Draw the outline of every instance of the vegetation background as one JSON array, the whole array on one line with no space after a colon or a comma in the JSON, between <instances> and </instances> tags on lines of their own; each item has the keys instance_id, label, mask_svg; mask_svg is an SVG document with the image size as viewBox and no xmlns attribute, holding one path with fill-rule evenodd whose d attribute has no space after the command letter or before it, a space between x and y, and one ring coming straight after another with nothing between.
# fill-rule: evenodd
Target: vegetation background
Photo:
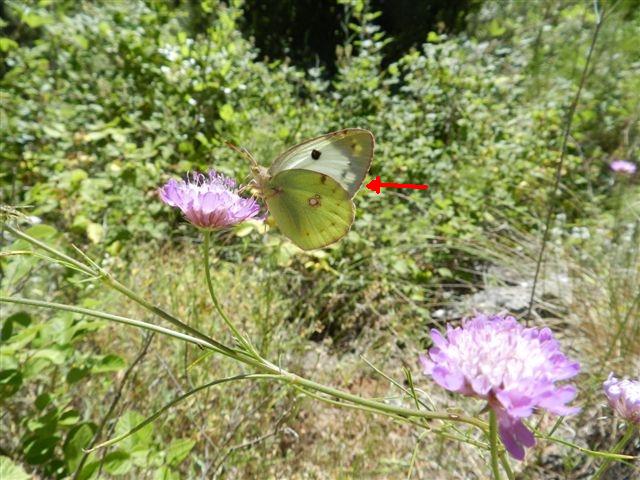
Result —
<instances>
[{"instance_id":1,"label":"vegetation background","mask_svg":"<svg viewBox=\"0 0 640 480\"><path fill-rule=\"evenodd\" d=\"M212 167L246 182L249 166L223 144L228 139L251 150L265 164L299 140L345 127L366 127L375 133L378 145L370 175L431 185L426 192L359 192L354 228L343 241L325 250L303 254L276 231L251 223L217 235L214 271L226 308L267 356L299 374L367 396L395 399L399 392L379 371L401 382L408 368L422 391L441 406L478 413L483 405L447 395L420 374L416 356L429 347L428 331L481 309L525 315L547 210L556 209L531 322L552 327L568 353L582 362L578 416L561 421L541 416L539 427L589 449L609 449L618 436L600 390L608 371L636 375L640 368L640 188L637 176L615 176L607 166L614 158L639 162L640 4L637 0L603 2L604 19L572 126L558 193L551 193L569 107L575 95L597 21L593 2L575 0L491 1L277 0L128 1L8 0L0 5L1 203L13 205L30 218L29 233L62 248L77 245L132 288L215 337L230 340L206 295L197 232L157 200L156 188L169 178ZM487 476L487 452L441 436L422 436L390 421L326 406L278 385L241 383L203 392L112 448L85 456L82 450L99 429L102 441L126 430L184 391L216 378L240 372L237 365L187 346L77 315L10 307L2 305L0 469L3 478L376 478L473 479ZM155 322L121 296L77 279L72 270L51 266L36 257L2 255L2 293L82 305ZM599 461L581 451L542 441L517 468L524 479L590 478ZM30 248L3 232L4 252ZM632 466L616 465L607 473L611 479L632 475ZM628 450L640 454L637 440Z\"/></svg>"}]
</instances>

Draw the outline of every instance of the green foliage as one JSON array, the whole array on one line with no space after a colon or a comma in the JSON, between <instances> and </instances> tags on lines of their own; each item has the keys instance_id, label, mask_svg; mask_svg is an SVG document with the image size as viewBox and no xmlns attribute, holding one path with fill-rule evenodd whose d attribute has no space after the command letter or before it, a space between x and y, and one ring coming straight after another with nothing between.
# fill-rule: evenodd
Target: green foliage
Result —
<instances>
[{"instance_id":1,"label":"green foliage","mask_svg":"<svg viewBox=\"0 0 640 480\"><path fill-rule=\"evenodd\" d=\"M390 180L429 183L428 192L358 193L355 226L341 243L325 251L303 254L275 232L250 223L219 235L216 270L220 271L263 351L295 363L311 349L306 340L334 345L339 353L372 330L381 332L376 347L386 352L424 334L434 304L447 301L451 293L442 284L472 285L485 258L476 251L461 252L460 245L478 243L509 223L535 235L548 207L548 196L568 111L596 21L590 1L486 3L466 18L467 32L455 36L423 31L424 44L399 52L393 38L380 27L381 17L363 1L336 1L347 40L336 49L336 66L301 69L288 61L265 58L241 30L244 5L242 1L164 2L15 1L6 2L2 23L0 97L0 199L43 221L28 232L50 244L74 243L91 252L105 268L122 272L168 305L184 308L190 321L212 330L210 311L196 294L198 261L184 261L194 231L158 201L155 190L165 179L212 167L245 182L249 166L224 145L227 140L250 149L262 164L268 164L279 152L302 139L346 127L366 127L376 134L377 148L371 173ZM93 344L94 332L105 331L103 323L72 315L2 309L0 392L3 408L3 438L0 477L20 478L23 469L51 479L74 474L108 407L115 383L133 358L116 343ZM559 236L583 248L570 232L607 215L613 185L606 164L615 157L637 160L639 142L637 93L640 89L639 10L631 0L607 11L586 86L575 116L556 209L564 214ZM90 454L78 478L104 475L133 477L143 470L155 478L183 478L204 466L188 459L202 454L205 434L190 436L204 418L222 430L239 397L250 394L239 388L229 400L213 399L187 427L183 417L141 430L103 455ZM89 283L78 284L72 267L46 268L38 255L1 257L3 294L70 301L92 308L94 299L107 310L130 308ZM117 411L108 436L128 430L167 398L149 398L157 370L133 386L134 401ZM250 473L255 452L229 449L228 457ZM254 439L270 424L251 420L244 433ZM214 364L208 373L183 365L188 379L229 368ZM273 405L278 395L256 387L253 397ZM182 368L186 353L169 351L166 358ZM163 280L164 260L178 257L179 264L166 267L175 277ZM241 444L246 439L232 432L218 441ZM16 241L7 250L33 251L26 242ZM257 300L246 306L246 293L261 290ZM247 272L234 278L229 272L238 264ZM390 49L399 60L387 65L385 55ZM281 446L284 460L293 451ZM178 275L181 281L179 299L175 286ZM628 194L637 199L632 180ZM594 338L600 324L593 319Z\"/></svg>"}]
</instances>

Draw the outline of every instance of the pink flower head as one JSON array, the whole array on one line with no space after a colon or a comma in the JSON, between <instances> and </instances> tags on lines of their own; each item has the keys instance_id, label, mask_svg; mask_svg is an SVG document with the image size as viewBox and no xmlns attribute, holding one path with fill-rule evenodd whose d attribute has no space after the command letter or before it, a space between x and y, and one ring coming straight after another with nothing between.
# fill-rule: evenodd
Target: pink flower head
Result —
<instances>
[{"instance_id":1,"label":"pink flower head","mask_svg":"<svg viewBox=\"0 0 640 480\"><path fill-rule=\"evenodd\" d=\"M487 400L497 417L500 437L507 451L515 458L521 461L524 457L524 447L532 447L535 443L534 435L522 424L522 419L531 415L535 408L542 408L559 415L574 414L579 409L565 405L577 395L573 385L556 385L556 383L573 377L580 371L579 363L571 361L560 351L560 347L549 328L524 328L513 316L479 314L464 321L461 327L448 326L445 337L434 329L431 333L434 345L426 355L421 355L420 360L425 374L430 375L434 381L447 390Z\"/></svg>"},{"instance_id":2,"label":"pink flower head","mask_svg":"<svg viewBox=\"0 0 640 480\"><path fill-rule=\"evenodd\" d=\"M162 201L170 206L179 208L188 220L198 227L206 229L218 229L228 227L254 217L258 214L260 207L254 198L244 198L239 196L235 187L235 181L211 170L207 176L197 173L190 175L186 181L172 179L157 191Z\"/></svg>"},{"instance_id":3,"label":"pink flower head","mask_svg":"<svg viewBox=\"0 0 640 480\"><path fill-rule=\"evenodd\" d=\"M619 381L611 372L609 377L603 384L604 391L611 407L616 413L628 421L635 424L640 425L640 378L636 381L624 379Z\"/></svg>"},{"instance_id":4,"label":"pink flower head","mask_svg":"<svg viewBox=\"0 0 640 480\"><path fill-rule=\"evenodd\" d=\"M634 163L624 160L616 160L611 162L610 166L611 170L617 173L627 174L632 175L636 172L636 166Z\"/></svg>"}]
</instances>

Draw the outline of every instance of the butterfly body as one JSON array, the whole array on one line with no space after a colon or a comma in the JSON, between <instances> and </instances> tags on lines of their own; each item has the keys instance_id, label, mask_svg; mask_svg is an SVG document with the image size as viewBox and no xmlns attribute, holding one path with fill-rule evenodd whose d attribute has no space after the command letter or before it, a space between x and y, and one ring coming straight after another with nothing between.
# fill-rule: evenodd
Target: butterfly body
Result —
<instances>
[{"instance_id":1,"label":"butterfly body","mask_svg":"<svg viewBox=\"0 0 640 480\"><path fill-rule=\"evenodd\" d=\"M363 129L350 128L334 132L302 142L278 156L269 169L254 164L252 168L255 183L271 214L281 231L302 249L308 250L321 248L336 242L348 232L354 219L355 209L352 199L362 184L371 164L375 142L372 133Z\"/></svg>"}]
</instances>

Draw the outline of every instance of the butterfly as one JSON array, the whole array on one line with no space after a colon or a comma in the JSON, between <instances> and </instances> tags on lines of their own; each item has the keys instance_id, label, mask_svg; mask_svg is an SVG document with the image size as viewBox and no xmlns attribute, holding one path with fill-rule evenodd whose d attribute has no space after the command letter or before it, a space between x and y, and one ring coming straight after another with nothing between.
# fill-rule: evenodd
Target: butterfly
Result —
<instances>
[{"instance_id":1,"label":"butterfly","mask_svg":"<svg viewBox=\"0 0 640 480\"><path fill-rule=\"evenodd\" d=\"M355 206L352 199L361 186L370 167L374 152L375 140L373 135L368 129L348 128L310 139L290 148L278 156L268 169L261 167L245 149L241 152L251 160L254 182L266 204L269 211L280 231L299 247L305 250L323 248L339 240L347 234L354 220Z\"/></svg>"}]
</instances>

